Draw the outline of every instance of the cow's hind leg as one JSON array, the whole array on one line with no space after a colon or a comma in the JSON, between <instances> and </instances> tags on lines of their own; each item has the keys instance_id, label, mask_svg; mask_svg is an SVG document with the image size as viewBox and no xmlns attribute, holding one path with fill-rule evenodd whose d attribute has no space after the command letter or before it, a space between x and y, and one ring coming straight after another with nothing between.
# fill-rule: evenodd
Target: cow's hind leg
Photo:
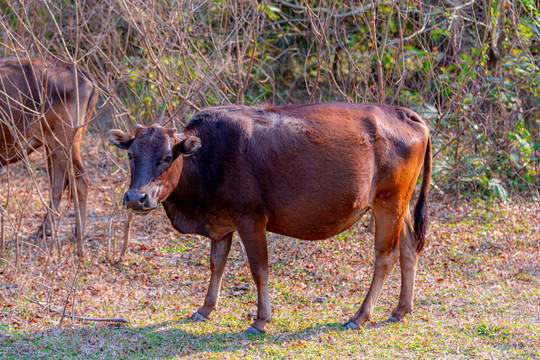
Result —
<instances>
[{"instance_id":1,"label":"cow's hind leg","mask_svg":"<svg viewBox=\"0 0 540 360\"><path fill-rule=\"evenodd\" d=\"M74 202L76 198L76 207L75 216L80 216L76 221L76 229L74 237L77 243L79 255L82 255L82 241L83 241L86 224L87 212L88 178L82 159L80 152L80 139L84 133L85 128L83 128L78 131L76 139L71 146L71 159L73 167L73 176L75 184L71 190ZM66 169L66 176L69 180L69 169Z\"/></svg>"},{"instance_id":2,"label":"cow's hind leg","mask_svg":"<svg viewBox=\"0 0 540 360\"><path fill-rule=\"evenodd\" d=\"M47 160L50 191L50 205L47 209L47 212L41 225L35 235L38 239L44 236L52 236L54 227L55 216L62 198L64 191L68 184L67 170L67 158L64 151L62 150L58 144L55 149L47 148Z\"/></svg>"},{"instance_id":3,"label":"cow's hind leg","mask_svg":"<svg viewBox=\"0 0 540 360\"><path fill-rule=\"evenodd\" d=\"M266 219L244 219L238 227L238 231L245 248L253 278L257 287L258 299L258 303L257 318L253 324L246 331L247 334L258 334L265 333L265 324L270 321L271 311L269 296L268 283L269 270L268 269L268 255L266 237L265 233L266 227Z\"/></svg>"},{"instance_id":4,"label":"cow's hind leg","mask_svg":"<svg viewBox=\"0 0 540 360\"><path fill-rule=\"evenodd\" d=\"M399 241L401 276L401 286L400 297L398 305L388 320L390 322L396 322L401 320L406 314L412 310L417 260L418 260L418 254L414 231L411 221L411 217L409 212L407 209L405 220L400 235Z\"/></svg>"},{"instance_id":5,"label":"cow's hind leg","mask_svg":"<svg viewBox=\"0 0 540 360\"><path fill-rule=\"evenodd\" d=\"M218 303L221 282L223 274L232 242L233 233L230 233L222 239L217 241L212 239L211 246L210 263L211 277L209 287L205 298L204 305L190 317L191 320L198 321L206 321Z\"/></svg>"},{"instance_id":6,"label":"cow's hind leg","mask_svg":"<svg viewBox=\"0 0 540 360\"><path fill-rule=\"evenodd\" d=\"M399 236L403 221L404 216L396 213L395 207L391 208L387 206L379 208L374 207L373 212L375 216L375 262L373 279L368 292L360 308L355 314L344 326L350 329L357 329L372 318L373 309L383 287L399 256Z\"/></svg>"}]
</instances>

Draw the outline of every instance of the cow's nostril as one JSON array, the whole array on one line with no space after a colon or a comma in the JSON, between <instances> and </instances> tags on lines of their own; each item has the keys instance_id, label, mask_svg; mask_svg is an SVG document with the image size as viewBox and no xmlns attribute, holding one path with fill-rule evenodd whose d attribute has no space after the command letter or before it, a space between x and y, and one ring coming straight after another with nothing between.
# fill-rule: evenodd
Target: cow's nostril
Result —
<instances>
[{"instance_id":1,"label":"cow's nostril","mask_svg":"<svg viewBox=\"0 0 540 360\"><path fill-rule=\"evenodd\" d=\"M139 204L143 205L143 204L145 201L147 197L147 194L143 194L140 198L138 202L139 202Z\"/></svg>"},{"instance_id":2,"label":"cow's nostril","mask_svg":"<svg viewBox=\"0 0 540 360\"><path fill-rule=\"evenodd\" d=\"M126 205L129 204L130 200L129 193L129 191L124 194L123 203L124 206L128 206Z\"/></svg>"}]
</instances>

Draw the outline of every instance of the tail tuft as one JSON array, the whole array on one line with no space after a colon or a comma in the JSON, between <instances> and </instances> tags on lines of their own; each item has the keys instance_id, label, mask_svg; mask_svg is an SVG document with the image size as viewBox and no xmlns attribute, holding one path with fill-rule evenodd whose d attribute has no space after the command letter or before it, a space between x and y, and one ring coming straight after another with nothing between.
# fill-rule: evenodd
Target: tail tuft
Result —
<instances>
[{"instance_id":1,"label":"tail tuft","mask_svg":"<svg viewBox=\"0 0 540 360\"><path fill-rule=\"evenodd\" d=\"M414 210L414 230L416 237L417 247L417 251L421 252L425 245L426 239L426 234L428 222L428 194L432 169L431 148L431 139L429 137L424 160L422 182L419 197Z\"/></svg>"}]
</instances>

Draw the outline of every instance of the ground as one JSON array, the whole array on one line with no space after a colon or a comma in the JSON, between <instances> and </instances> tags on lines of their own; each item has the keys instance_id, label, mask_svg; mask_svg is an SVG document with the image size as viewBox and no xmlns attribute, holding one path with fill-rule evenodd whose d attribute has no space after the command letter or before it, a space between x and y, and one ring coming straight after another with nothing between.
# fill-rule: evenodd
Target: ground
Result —
<instances>
[{"instance_id":1,"label":"ground","mask_svg":"<svg viewBox=\"0 0 540 360\"><path fill-rule=\"evenodd\" d=\"M397 302L399 291L399 267L395 268L376 306L373 322L358 331L346 331L340 326L358 309L370 283L373 269L373 238L366 231L367 219L362 220L348 231L326 241L310 242L269 234L269 246L271 270L270 293L273 309L273 320L264 336L247 336L243 332L251 323L250 315L255 311L256 294L242 246L235 238L222 287L221 303L208 322L193 323L186 320L203 302L209 277L208 260L210 241L197 236L179 234L172 229L162 208L148 216L135 218L129 250L122 265L115 264L121 244L126 215L119 205L127 177L125 160L97 134L86 137L84 155L92 183L84 263L77 267L69 240L73 232L73 207L69 199L64 199L58 242L29 240L29 235L36 230L45 211L43 203L48 195L41 154L32 154L30 169L21 163L1 170L0 198L2 206L7 205L2 224L2 235L6 242L6 252L0 266L0 359L34 358L199 358L203 359L246 358L292 359L307 358L540 358L540 252L539 207L536 203L517 200L504 204L471 199L460 200L458 207L450 195L444 201L434 189L430 206L429 242L419 260L414 311L398 324L384 324ZM126 318L130 323L122 324L72 320L48 309L91 318ZM19 243L18 260L15 255L15 234Z\"/></svg>"}]
</instances>

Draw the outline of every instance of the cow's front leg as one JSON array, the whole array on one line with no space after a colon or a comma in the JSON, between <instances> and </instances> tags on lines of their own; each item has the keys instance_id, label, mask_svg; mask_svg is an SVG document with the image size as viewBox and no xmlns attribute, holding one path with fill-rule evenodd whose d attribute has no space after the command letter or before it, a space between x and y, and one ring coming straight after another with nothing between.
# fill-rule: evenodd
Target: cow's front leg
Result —
<instances>
[{"instance_id":1,"label":"cow's front leg","mask_svg":"<svg viewBox=\"0 0 540 360\"><path fill-rule=\"evenodd\" d=\"M218 302L223 273L226 265L228 254L229 254L232 242L233 233L230 233L220 240L211 240L211 246L210 263L211 277L209 287L205 298L204 305L196 312L191 317L191 319L197 321L204 321L208 319L211 313L215 308Z\"/></svg>"},{"instance_id":2,"label":"cow's front leg","mask_svg":"<svg viewBox=\"0 0 540 360\"><path fill-rule=\"evenodd\" d=\"M258 334L265 333L265 324L270 321L271 313L268 286L268 255L265 231L267 221L265 217L261 219L255 219L243 220L238 229L239 234L244 245L250 266L251 271L257 288L258 296L258 308L256 321L247 329L246 333L251 334Z\"/></svg>"}]
</instances>

